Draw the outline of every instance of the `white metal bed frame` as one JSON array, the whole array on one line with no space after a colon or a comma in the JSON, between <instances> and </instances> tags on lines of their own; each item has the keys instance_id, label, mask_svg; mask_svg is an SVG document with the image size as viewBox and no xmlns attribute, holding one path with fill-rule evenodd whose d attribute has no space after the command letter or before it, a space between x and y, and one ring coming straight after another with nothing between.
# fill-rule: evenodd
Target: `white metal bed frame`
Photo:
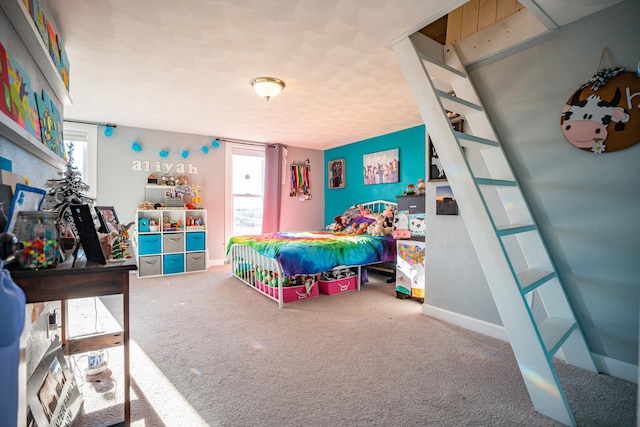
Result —
<instances>
[{"instance_id":1,"label":"white metal bed frame","mask_svg":"<svg viewBox=\"0 0 640 427\"><path fill-rule=\"evenodd\" d=\"M269 258L259 253L249 246L241 244L233 244L230 249L227 259L231 265L232 275L242 282L256 291L277 302L280 309L284 306L283 296L284 274L280 262L273 258ZM278 297L273 296L256 286L255 272L259 269L266 270L277 273L278 281ZM381 200L374 201L361 204L364 209L368 209L373 213L382 213L385 208L389 205L396 206L396 202ZM357 290L360 291L361 279L361 269L364 265L356 266L338 266L333 269L339 269L357 267Z\"/></svg>"}]
</instances>

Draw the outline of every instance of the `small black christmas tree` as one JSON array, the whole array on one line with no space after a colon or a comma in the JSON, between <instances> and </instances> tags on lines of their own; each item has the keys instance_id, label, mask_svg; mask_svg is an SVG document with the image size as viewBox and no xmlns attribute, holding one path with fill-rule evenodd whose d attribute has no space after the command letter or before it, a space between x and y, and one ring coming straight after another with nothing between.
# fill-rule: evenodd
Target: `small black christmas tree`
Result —
<instances>
[{"instance_id":1,"label":"small black christmas tree","mask_svg":"<svg viewBox=\"0 0 640 427\"><path fill-rule=\"evenodd\" d=\"M58 214L58 225L60 232L60 237L65 238L73 238L77 240L78 233L73 220L69 206L72 204L87 204L91 208L95 200L85 195L89 188L87 184L83 182L80 171L73 165L73 144L68 144L68 159L65 170L59 173L61 179L50 179L44 184L49 190L45 197L43 204L43 209L55 210Z\"/></svg>"}]
</instances>

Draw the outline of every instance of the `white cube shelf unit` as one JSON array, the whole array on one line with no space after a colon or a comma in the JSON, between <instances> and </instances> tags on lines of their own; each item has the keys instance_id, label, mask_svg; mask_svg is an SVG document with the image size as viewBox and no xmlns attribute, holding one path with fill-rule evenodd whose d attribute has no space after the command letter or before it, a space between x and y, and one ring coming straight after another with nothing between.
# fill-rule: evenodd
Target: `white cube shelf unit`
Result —
<instances>
[{"instance_id":1,"label":"white cube shelf unit","mask_svg":"<svg viewBox=\"0 0 640 427\"><path fill-rule=\"evenodd\" d=\"M207 216L206 210L168 209L160 209L158 210L137 210L135 217L136 231L133 238L138 264L138 277L149 277L202 271L206 270L208 257L206 244L207 238L206 232Z\"/></svg>"}]
</instances>

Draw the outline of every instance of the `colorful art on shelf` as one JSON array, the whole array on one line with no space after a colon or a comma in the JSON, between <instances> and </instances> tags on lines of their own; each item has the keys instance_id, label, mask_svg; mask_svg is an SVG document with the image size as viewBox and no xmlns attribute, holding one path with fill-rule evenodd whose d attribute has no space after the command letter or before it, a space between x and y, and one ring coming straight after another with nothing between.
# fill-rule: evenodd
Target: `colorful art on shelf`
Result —
<instances>
[{"instance_id":1,"label":"colorful art on shelf","mask_svg":"<svg viewBox=\"0 0 640 427\"><path fill-rule=\"evenodd\" d=\"M52 58L55 65L59 72L61 70L60 55L59 47L58 43L57 36L50 22L47 22L48 42L48 46L50 57Z\"/></svg>"},{"instance_id":2,"label":"colorful art on shelf","mask_svg":"<svg viewBox=\"0 0 640 427\"><path fill-rule=\"evenodd\" d=\"M16 60L14 60L10 54L6 53L6 57L11 101L11 111L16 111L16 116L12 117L15 122L40 141L41 137L36 102L32 95L32 90L29 76Z\"/></svg>"},{"instance_id":3,"label":"colorful art on shelf","mask_svg":"<svg viewBox=\"0 0 640 427\"><path fill-rule=\"evenodd\" d=\"M22 0L25 7L44 43L62 79L67 90L69 90L69 63L62 38L59 34L56 33L51 21L47 20L42 7L41 0Z\"/></svg>"},{"instance_id":4,"label":"colorful art on shelf","mask_svg":"<svg viewBox=\"0 0 640 427\"><path fill-rule=\"evenodd\" d=\"M69 77L70 73L70 65L68 57L64 45L60 44L60 58L61 56L60 65L61 65L59 71L66 87L68 91L70 88L70 81ZM62 39L58 36L58 40L61 44Z\"/></svg>"},{"instance_id":5,"label":"colorful art on shelf","mask_svg":"<svg viewBox=\"0 0 640 427\"><path fill-rule=\"evenodd\" d=\"M17 123L17 111L13 105L11 98L8 56L3 45L0 42L0 110L10 118Z\"/></svg>"},{"instance_id":6,"label":"colorful art on shelf","mask_svg":"<svg viewBox=\"0 0 640 427\"><path fill-rule=\"evenodd\" d=\"M49 45L48 35L46 23L46 19L44 13L40 0L25 0L25 4L30 13L30 15L41 37L44 42L45 46Z\"/></svg>"},{"instance_id":7,"label":"colorful art on shelf","mask_svg":"<svg viewBox=\"0 0 640 427\"><path fill-rule=\"evenodd\" d=\"M62 133L62 121L59 111L47 93L44 90L41 97L36 94L34 94L37 101L39 118L41 127L42 143L64 160L66 158L66 151L64 145Z\"/></svg>"}]
</instances>

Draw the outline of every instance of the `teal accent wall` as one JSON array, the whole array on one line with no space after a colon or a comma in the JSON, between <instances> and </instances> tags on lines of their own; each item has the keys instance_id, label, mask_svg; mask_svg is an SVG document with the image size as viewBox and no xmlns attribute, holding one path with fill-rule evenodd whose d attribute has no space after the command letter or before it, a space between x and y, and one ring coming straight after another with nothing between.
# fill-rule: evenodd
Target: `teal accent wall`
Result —
<instances>
[{"instance_id":1,"label":"teal accent wall","mask_svg":"<svg viewBox=\"0 0 640 427\"><path fill-rule=\"evenodd\" d=\"M419 178L425 178L425 128L423 125L368 139L324 151L325 184L325 207L324 218L325 226L333 222L336 215L340 215L348 208L354 204L377 200L386 200L395 201L395 197L402 194L408 184L416 184ZM399 148L399 165L400 179L399 183L373 184L365 185L363 173L363 155L395 148ZM346 172L345 188L339 189L332 189L328 187L328 161L345 158Z\"/></svg>"}]
</instances>

